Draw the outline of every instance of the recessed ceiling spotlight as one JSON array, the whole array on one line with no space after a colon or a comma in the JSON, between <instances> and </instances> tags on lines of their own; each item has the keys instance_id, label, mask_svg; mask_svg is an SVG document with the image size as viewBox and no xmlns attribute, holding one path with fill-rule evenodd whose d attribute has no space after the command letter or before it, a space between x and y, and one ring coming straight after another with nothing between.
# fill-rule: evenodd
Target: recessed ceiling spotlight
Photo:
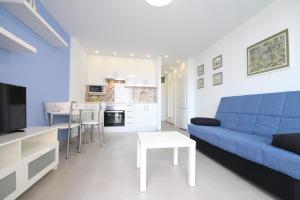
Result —
<instances>
[{"instance_id":1,"label":"recessed ceiling spotlight","mask_svg":"<svg viewBox=\"0 0 300 200\"><path fill-rule=\"evenodd\" d=\"M153 6L158 7L166 6L167 5L173 1L174 0L146 0L146 2Z\"/></svg>"},{"instance_id":2,"label":"recessed ceiling spotlight","mask_svg":"<svg viewBox=\"0 0 300 200\"><path fill-rule=\"evenodd\" d=\"M133 57L134 55L134 53L131 53L130 56Z\"/></svg>"},{"instance_id":3,"label":"recessed ceiling spotlight","mask_svg":"<svg viewBox=\"0 0 300 200\"><path fill-rule=\"evenodd\" d=\"M114 53L113 51L113 55L116 56L117 54L116 50Z\"/></svg>"},{"instance_id":4,"label":"recessed ceiling spotlight","mask_svg":"<svg viewBox=\"0 0 300 200\"><path fill-rule=\"evenodd\" d=\"M170 56L166 55L163 57L167 58Z\"/></svg>"},{"instance_id":5,"label":"recessed ceiling spotlight","mask_svg":"<svg viewBox=\"0 0 300 200\"><path fill-rule=\"evenodd\" d=\"M97 50L95 50L94 53L97 54L100 52Z\"/></svg>"},{"instance_id":6,"label":"recessed ceiling spotlight","mask_svg":"<svg viewBox=\"0 0 300 200\"><path fill-rule=\"evenodd\" d=\"M179 64L182 62L179 60L176 61L178 65Z\"/></svg>"},{"instance_id":7,"label":"recessed ceiling spotlight","mask_svg":"<svg viewBox=\"0 0 300 200\"><path fill-rule=\"evenodd\" d=\"M166 72L165 70L165 74L168 74L167 70Z\"/></svg>"},{"instance_id":8,"label":"recessed ceiling spotlight","mask_svg":"<svg viewBox=\"0 0 300 200\"><path fill-rule=\"evenodd\" d=\"M152 56L148 54L147 53L146 57L149 58Z\"/></svg>"},{"instance_id":9,"label":"recessed ceiling spotlight","mask_svg":"<svg viewBox=\"0 0 300 200\"><path fill-rule=\"evenodd\" d=\"M172 69L175 67L171 66L168 68Z\"/></svg>"}]
</instances>

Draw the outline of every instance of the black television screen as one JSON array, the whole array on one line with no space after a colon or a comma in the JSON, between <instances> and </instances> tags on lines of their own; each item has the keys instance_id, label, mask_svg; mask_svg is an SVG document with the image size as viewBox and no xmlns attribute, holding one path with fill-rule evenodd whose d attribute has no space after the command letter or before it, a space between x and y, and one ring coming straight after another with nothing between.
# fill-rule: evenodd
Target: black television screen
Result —
<instances>
[{"instance_id":1,"label":"black television screen","mask_svg":"<svg viewBox=\"0 0 300 200\"><path fill-rule=\"evenodd\" d=\"M26 88L24 87L6 84L0 83L0 134L15 132L15 131L26 128Z\"/></svg>"}]
</instances>

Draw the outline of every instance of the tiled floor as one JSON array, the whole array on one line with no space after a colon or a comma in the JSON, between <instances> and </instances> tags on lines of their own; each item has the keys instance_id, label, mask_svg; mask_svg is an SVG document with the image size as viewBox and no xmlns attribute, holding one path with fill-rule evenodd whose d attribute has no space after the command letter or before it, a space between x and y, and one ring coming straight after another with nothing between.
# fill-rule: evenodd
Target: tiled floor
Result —
<instances>
[{"instance_id":1,"label":"tiled floor","mask_svg":"<svg viewBox=\"0 0 300 200\"><path fill-rule=\"evenodd\" d=\"M189 187L187 183L187 153L185 149L180 150L179 155L179 166L175 168L172 164L172 149L167 149L149 150L148 155L147 192L143 193L139 192L139 172L136 166L136 133L115 133L113 134L107 134L107 142L104 147L100 149L97 142L86 144L81 154L75 153L75 145L73 145L73 151L69 160L65 160L62 152L58 170L52 171L18 199L23 200L122 200L200 200L198 199L207 200L263 200L275 199L273 197L233 173L197 151L196 170L196 188ZM179 130L169 124L163 124L163 130ZM183 131L181 133L188 134Z\"/></svg>"}]
</instances>

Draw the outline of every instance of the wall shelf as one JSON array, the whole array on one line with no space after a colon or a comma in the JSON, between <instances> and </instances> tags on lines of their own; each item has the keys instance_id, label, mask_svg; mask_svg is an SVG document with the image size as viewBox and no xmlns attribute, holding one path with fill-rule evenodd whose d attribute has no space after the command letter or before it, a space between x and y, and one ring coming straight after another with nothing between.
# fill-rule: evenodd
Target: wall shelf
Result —
<instances>
[{"instance_id":1,"label":"wall shelf","mask_svg":"<svg viewBox=\"0 0 300 200\"><path fill-rule=\"evenodd\" d=\"M16 53L35 53L37 52L36 48L27 43L13 34L9 32L2 27L0 25L0 47L5 49L11 52Z\"/></svg>"},{"instance_id":2,"label":"wall shelf","mask_svg":"<svg viewBox=\"0 0 300 200\"><path fill-rule=\"evenodd\" d=\"M48 24L42 16L31 7L30 6L26 1L27 0L0 0L0 4L3 6L27 26L31 29L50 44L53 46L60 47L68 47L68 43Z\"/></svg>"}]
</instances>

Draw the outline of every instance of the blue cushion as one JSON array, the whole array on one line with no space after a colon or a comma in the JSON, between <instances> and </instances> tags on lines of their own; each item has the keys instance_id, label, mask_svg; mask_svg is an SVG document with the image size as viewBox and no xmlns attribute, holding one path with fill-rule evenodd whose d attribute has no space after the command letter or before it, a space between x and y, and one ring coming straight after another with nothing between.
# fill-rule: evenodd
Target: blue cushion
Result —
<instances>
[{"instance_id":1,"label":"blue cushion","mask_svg":"<svg viewBox=\"0 0 300 200\"><path fill-rule=\"evenodd\" d=\"M241 113L250 114L254 114L254 115L258 114L260 107L262 99L262 95L248 95L244 97L243 101L242 110L241 108Z\"/></svg>"},{"instance_id":2,"label":"blue cushion","mask_svg":"<svg viewBox=\"0 0 300 200\"><path fill-rule=\"evenodd\" d=\"M238 118L238 122L235 128L236 130L249 133L252 133L255 126L256 120L257 120L257 116L256 115L240 114Z\"/></svg>"},{"instance_id":3,"label":"blue cushion","mask_svg":"<svg viewBox=\"0 0 300 200\"><path fill-rule=\"evenodd\" d=\"M291 117L300 118L300 92L288 92L287 95L284 108L283 111L282 116L287 117Z\"/></svg>"},{"instance_id":4,"label":"blue cushion","mask_svg":"<svg viewBox=\"0 0 300 200\"><path fill-rule=\"evenodd\" d=\"M296 154L270 145L270 146L267 147L263 149L263 165L264 165L273 169L277 171L281 172L297 179L300 180L300 156Z\"/></svg>"},{"instance_id":5,"label":"blue cushion","mask_svg":"<svg viewBox=\"0 0 300 200\"><path fill-rule=\"evenodd\" d=\"M260 164L262 164L262 157L263 149L270 145L271 141L271 139L266 139L266 138L254 135L246 134L242 134L235 138L236 144L236 154L244 158Z\"/></svg>"},{"instance_id":6,"label":"blue cushion","mask_svg":"<svg viewBox=\"0 0 300 200\"><path fill-rule=\"evenodd\" d=\"M280 121L280 117L264 116L258 116L257 119L254 130L253 131L254 134L268 138L272 138L272 135L276 133L278 129Z\"/></svg>"},{"instance_id":7,"label":"blue cushion","mask_svg":"<svg viewBox=\"0 0 300 200\"><path fill-rule=\"evenodd\" d=\"M261 115L276 116L280 116L282 113L285 100L286 96L286 93L274 93L270 94L266 94L262 96L262 98L259 113Z\"/></svg>"},{"instance_id":8,"label":"blue cushion","mask_svg":"<svg viewBox=\"0 0 300 200\"><path fill-rule=\"evenodd\" d=\"M277 132L278 133L300 133L300 118L281 118L280 124L278 129Z\"/></svg>"},{"instance_id":9,"label":"blue cushion","mask_svg":"<svg viewBox=\"0 0 300 200\"><path fill-rule=\"evenodd\" d=\"M217 119L221 121L221 127L231 129L235 129L238 123L239 116L238 114L228 113L217 113L216 118Z\"/></svg>"},{"instance_id":10,"label":"blue cushion","mask_svg":"<svg viewBox=\"0 0 300 200\"><path fill-rule=\"evenodd\" d=\"M221 148L232 153L236 152L235 151L235 143L234 139L237 135L237 133L233 134L232 134L234 131L227 129L226 129L219 127L200 126L194 125L188 125L189 133L211 144Z\"/></svg>"}]
</instances>

